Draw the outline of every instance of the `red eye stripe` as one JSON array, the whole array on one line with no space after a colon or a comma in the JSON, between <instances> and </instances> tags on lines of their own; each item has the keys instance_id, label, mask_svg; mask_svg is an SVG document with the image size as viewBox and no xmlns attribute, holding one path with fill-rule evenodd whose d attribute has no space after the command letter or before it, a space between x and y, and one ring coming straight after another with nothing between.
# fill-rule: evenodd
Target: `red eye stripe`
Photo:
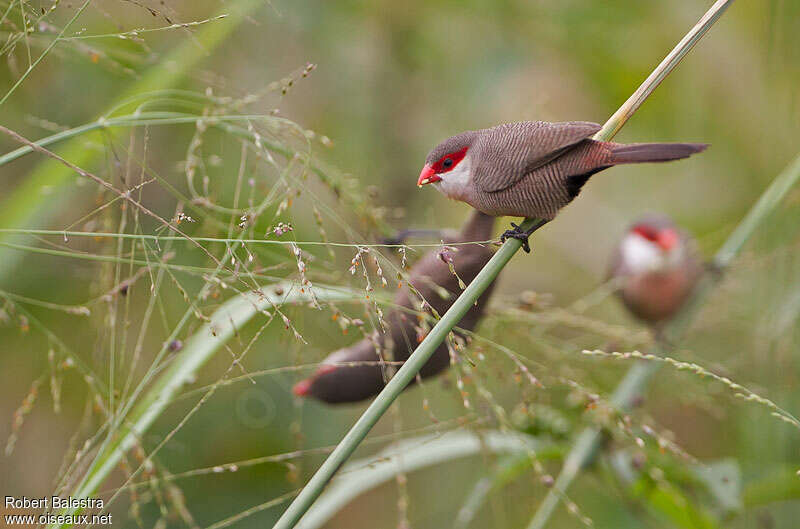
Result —
<instances>
[{"instance_id":1,"label":"red eye stripe","mask_svg":"<svg viewBox=\"0 0 800 529\"><path fill-rule=\"evenodd\" d=\"M644 225L636 225L632 231L643 237L648 240L655 242L658 238L658 232L654 229L648 226Z\"/></svg>"},{"instance_id":2,"label":"red eye stripe","mask_svg":"<svg viewBox=\"0 0 800 529\"><path fill-rule=\"evenodd\" d=\"M455 168L458 164L466 155L467 147L465 147L460 150L443 156L435 163L431 166L436 174L447 172ZM445 160L451 159L453 163L446 167L445 166Z\"/></svg>"}]
</instances>

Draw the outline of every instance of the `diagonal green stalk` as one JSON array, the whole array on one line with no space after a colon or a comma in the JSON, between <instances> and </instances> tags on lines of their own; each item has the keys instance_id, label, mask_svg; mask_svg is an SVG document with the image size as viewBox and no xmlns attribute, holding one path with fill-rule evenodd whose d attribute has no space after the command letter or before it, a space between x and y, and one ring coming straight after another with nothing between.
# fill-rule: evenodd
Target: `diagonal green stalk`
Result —
<instances>
[{"instance_id":1,"label":"diagonal green stalk","mask_svg":"<svg viewBox=\"0 0 800 529\"><path fill-rule=\"evenodd\" d=\"M716 253L711 265L718 270L723 270L729 265L765 218L778 206L786 195L800 179L800 154L796 159L778 175ZM568 486L595 451L601 438L601 431L597 428L587 428L578 436L565 460L562 471L531 524L535 528L542 528L557 505L560 497L564 495ZM658 369L660 364L642 361L632 367L617 387L609 401L619 411L629 411L635 398L639 395L649 379ZM355 492L339 487L333 497L328 497L328 491L321 501L316 503L307 516L303 518L302 527L318 527L323 524L360 492L369 488L372 478L365 484L349 475L347 482L349 486L356 480ZM664 331L670 341L679 339L693 318L695 311L721 276L712 274L705 278L683 310ZM511 472L512 477L530 466L529 454L520 451L523 464L513 468ZM429 457L426 461L429 465L437 461L436 457ZM380 457L371 457L368 461L379 461ZM382 475L379 481L384 481L389 478ZM509 480L509 476L504 476L503 481ZM353 465L354 469L365 465L362 465ZM449 455L443 459L452 459ZM399 467L393 469L395 474Z\"/></svg>"},{"instance_id":2,"label":"diagonal green stalk","mask_svg":"<svg viewBox=\"0 0 800 529\"><path fill-rule=\"evenodd\" d=\"M521 240L508 239L430 332L345 436L282 515L273 529L289 529L294 527L314 502L339 468L349 457L384 413L425 364L454 327L520 248ZM594 138L600 140L610 140L647 98L722 14L733 0L719 0L711 8L678 44L636 91L604 125ZM529 217L519 226L525 231L541 221Z\"/></svg>"}]
</instances>

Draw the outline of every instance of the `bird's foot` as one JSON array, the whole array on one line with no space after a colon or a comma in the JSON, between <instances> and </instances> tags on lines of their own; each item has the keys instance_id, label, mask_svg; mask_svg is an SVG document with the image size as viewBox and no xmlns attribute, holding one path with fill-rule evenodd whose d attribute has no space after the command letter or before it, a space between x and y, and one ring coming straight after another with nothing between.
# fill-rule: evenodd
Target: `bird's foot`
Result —
<instances>
[{"instance_id":1,"label":"bird's foot","mask_svg":"<svg viewBox=\"0 0 800 529\"><path fill-rule=\"evenodd\" d=\"M710 274L711 278L715 281L719 281L721 280L726 268L725 266L719 263L714 261L710 261L704 265L705 271Z\"/></svg>"},{"instance_id":2,"label":"bird's foot","mask_svg":"<svg viewBox=\"0 0 800 529\"><path fill-rule=\"evenodd\" d=\"M522 248L526 253L530 253L530 248L528 239L531 234L537 228L532 228L531 230L525 231L519 226L512 222L511 225L514 229L507 230L500 236L501 243L504 243L507 239L512 238L520 240L522 243Z\"/></svg>"},{"instance_id":3,"label":"bird's foot","mask_svg":"<svg viewBox=\"0 0 800 529\"><path fill-rule=\"evenodd\" d=\"M538 220L530 229L524 230L519 226L512 222L511 225L513 229L504 232L500 239L503 244L507 239L512 238L519 239L522 243L522 248L526 253L530 253L530 248L528 240L531 234L546 224L549 220Z\"/></svg>"}]
</instances>

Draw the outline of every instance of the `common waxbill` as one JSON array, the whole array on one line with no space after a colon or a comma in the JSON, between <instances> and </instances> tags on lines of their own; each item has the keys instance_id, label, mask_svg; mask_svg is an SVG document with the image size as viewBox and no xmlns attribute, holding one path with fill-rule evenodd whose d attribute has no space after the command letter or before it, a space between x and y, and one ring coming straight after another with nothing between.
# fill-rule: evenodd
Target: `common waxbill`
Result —
<instances>
[{"instance_id":1,"label":"common waxbill","mask_svg":"<svg viewBox=\"0 0 800 529\"><path fill-rule=\"evenodd\" d=\"M512 237L522 240L525 251L529 251L527 239L533 231L556 216L559 210L575 198L584 184L594 173L618 164L667 161L685 158L706 148L707 144L687 143L646 143L624 144L591 140L592 136L601 129L601 125L589 122L567 122L557 123L524 121L499 125L491 128L464 132L447 139L430 151L418 180L418 185L432 184L449 198L462 201L489 215L502 216L535 217L542 221L526 232L512 223L513 229L505 232L502 239Z\"/></svg>"},{"instance_id":2,"label":"common waxbill","mask_svg":"<svg viewBox=\"0 0 800 529\"><path fill-rule=\"evenodd\" d=\"M405 287L395 295L394 304L407 310L393 309L385 319L388 328L386 333L376 332L371 338L365 338L353 345L331 353L312 376L297 383L293 389L295 395L315 398L328 403L356 402L377 394L385 385L384 369L379 363L380 358L375 346L376 341L385 350L384 359L405 362L418 344L419 319L413 312L419 307L419 298ZM484 245L471 244L455 246L456 250L443 255L439 249L426 253L410 270L409 281L422 297L440 316L446 312L461 292L458 279L453 274L447 261L451 259L456 272L464 283L469 284L493 255L493 251ZM460 232L445 235L444 243L456 243L488 240L492 234L494 218L475 210ZM423 377L434 375L445 369L451 363L447 345L442 343L419 373ZM481 318L493 286L489 286L460 322L459 328L473 330ZM442 298L443 290L450 294ZM345 365L348 363L362 363L359 365Z\"/></svg>"},{"instance_id":3,"label":"common waxbill","mask_svg":"<svg viewBox=\"0 0 800 529\"><path fill-rule=\"evenodd\" d=\"M616 248L610 264L609 276L619 281L619 294L626 307L638 318L656 328L671 318L687 299L703 272L704 268L699 258L694 240L676 226L668 217L652 215L642 218L630 227Z\"/></svg>"}]
</instances>

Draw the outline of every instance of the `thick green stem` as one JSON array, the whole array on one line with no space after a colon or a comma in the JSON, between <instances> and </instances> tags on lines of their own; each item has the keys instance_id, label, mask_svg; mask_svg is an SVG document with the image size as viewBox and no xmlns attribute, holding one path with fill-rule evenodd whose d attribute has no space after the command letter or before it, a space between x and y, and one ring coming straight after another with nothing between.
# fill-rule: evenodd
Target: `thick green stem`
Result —
<instances>
[{"instance_id":1,"label":"thick green stem","mask_svg":"<svg viewBox=\"0 0 800 529\"><path fill-rule=\"evenodd\" d=\"M283 514L273 529L290 529L296 524L316 499L341 465L351 455L373 426L409 383L471 306L521 247L521 241L509 238L431 331L385 388L375 399ZM674 68L719 17L733 0L719 0L701 19L613 116L606 123L594 138L600 140L610 140L660 83ZM528 218L522 223L521 228L526 231L539 220Z\"/></svg>"},{"instance_id":2,"label":"thick green stem","mask_svg":"<svg viewBox=\"0 0 800 529\"><path fill-rule=\"evenodd\" d=\"M441 343L520 248L521 242L515 239L509 239L498 251L459 297L453 305L434 327L358 420L279 519L273 529L288 529L294 526L317 498L333 475L355 450L371 429L403 390L415 377ZM527 230L534 222L528 219L522 227Z\"/></svg>"}]
</instances>

